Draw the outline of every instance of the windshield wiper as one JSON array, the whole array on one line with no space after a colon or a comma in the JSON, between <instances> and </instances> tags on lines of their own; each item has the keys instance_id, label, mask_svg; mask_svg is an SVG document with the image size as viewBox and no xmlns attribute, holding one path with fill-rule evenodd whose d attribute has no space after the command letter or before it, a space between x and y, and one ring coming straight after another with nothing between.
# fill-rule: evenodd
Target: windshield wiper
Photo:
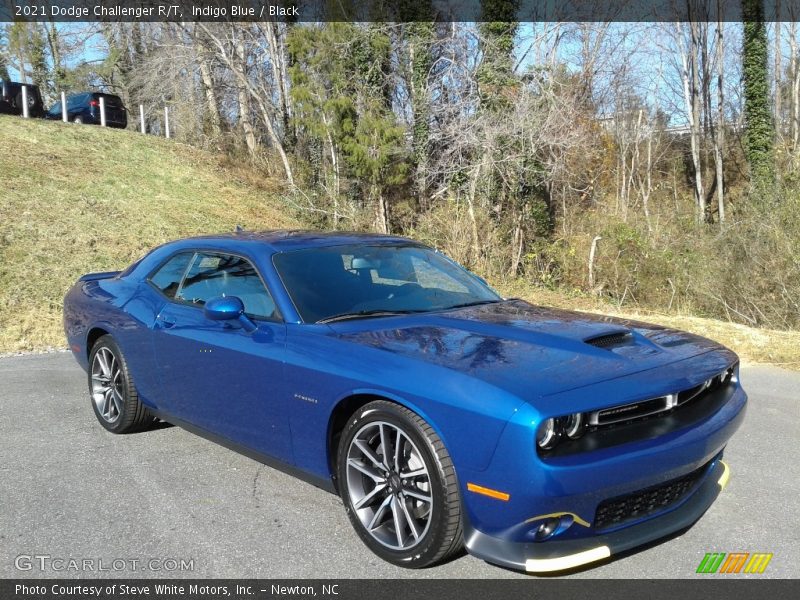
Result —
<instances>
[{"instance_id":1,"label":"windshield wiper","mask_svg":"<svg viewBox=\"0 0 800 600\"><path fill-rule=\"evenodd\" d=\"M475 301L442 308L396 310L378 309L343 313L324 318L315 322L319 324L324 324L338 321L351 320L363 318L404 315L416 313L437 312L441 310L448 310L481 305L502 302L503 300L493 300L487 300Z\"/></svg>"},{"instance_id":2,"label":"windshield wiper","mask_svg":"<svg viewBox=\"0 0 800 600\"><path fill-rule=\"evenodd\" d=\"M377 309L375 310L366 310L362 311L337 314L317 321L318 324L324 324L339 321L350 320L364 318L401 315L422 312L426 312L419 310L395 310Z\"/></svg>"}]
</instances>

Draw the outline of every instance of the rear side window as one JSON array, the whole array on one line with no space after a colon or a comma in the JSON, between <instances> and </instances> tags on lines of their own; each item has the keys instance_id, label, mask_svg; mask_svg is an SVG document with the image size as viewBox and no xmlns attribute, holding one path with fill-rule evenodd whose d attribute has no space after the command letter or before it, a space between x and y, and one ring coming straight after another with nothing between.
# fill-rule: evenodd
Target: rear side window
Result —
<instances>
[{"instance_id":1,"label":"rear side window","mask_svg":"<svg viewBox=\"0 0 800 600\"><path fill-rule=\"evenodd\" d=\"M150 282L155 286L166 296L171 299L174 299L182 278L194 254L193 252L184 252L176 255L171 258L154 273L150 278Z\"/></svg>"},{"instance_id":2,"label":"rear side window","mask_svg":"<svg viewBox=\"0 0 800 600\"><path fill-rule=\"evenodd\" d=\"M100 98L103 96L105 105L112 108L122 108L122 102L120 98L116 95L104 94L95 94L94 97L99 103Z\"/></svg>"},{"instance_id":3,"label":"rear side window","mask_svg":"<svg viewBox=\"0 0 800 600\"><path fill-rule=\"evenodd\" d=\"M68 99L67 103L69 109L85 106L88 102L90 94L78 94Z\"/></svg>"},{"instance_id":4,"label":"rear side window","mask_svg":"<svg viewBox=\"0 0 800 600\"><path fill-rule=\"evenodd\" d=\"M194 258L180 289L175 299L201 305L212 298L222 296L237 296L242 300L246 313L252 317L268 319L276 318L275 304L253 265L244 258L230 255L210 253L197 253Z\"/></svg>"}]
</instances>

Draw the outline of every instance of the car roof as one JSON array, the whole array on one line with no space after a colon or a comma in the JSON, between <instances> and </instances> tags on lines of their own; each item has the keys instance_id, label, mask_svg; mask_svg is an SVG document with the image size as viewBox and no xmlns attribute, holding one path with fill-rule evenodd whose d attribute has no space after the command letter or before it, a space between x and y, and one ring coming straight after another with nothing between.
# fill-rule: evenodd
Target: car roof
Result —
<instances>
[{"instance_id":1,"label":"car roof","mask_svg":"<svg viewBox=\"0 0 800 600\"><path fill-rule=\"evenodd\" d=\"M221 247L234 247L242 243L263 245L277 252L296 250L318 247L325 247L354 244L419 244L406 237L360 232L329 232L306 230L271 230L269 231L242 231L219 234L203 235L185 239L173 243L185 247L190 247L199 243L206 245L217 245Z\"/></svg>"}]
</instances>

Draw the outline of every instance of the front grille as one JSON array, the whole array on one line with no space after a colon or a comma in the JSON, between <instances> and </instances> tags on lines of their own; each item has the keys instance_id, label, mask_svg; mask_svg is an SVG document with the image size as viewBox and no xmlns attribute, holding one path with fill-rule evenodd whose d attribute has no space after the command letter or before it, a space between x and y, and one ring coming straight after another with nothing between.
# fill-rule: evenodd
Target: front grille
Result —
<instances>
[{"instance_id":1,"label":"front grille","mask_svg":"<svg viewBox=\"0 0 800 600\"><path fill-rule=\"evenodd\" d=\"M589 420L590 426L599 426L608 425L624 421L634 420L670 409L669 397L666 396L635 403L604 409L591 414Z\"/></svg>"},{"instance_id":2,"label":"front grille","mask_svg":"<svg viewBox=\"0 0 800 600\"><path fill-rule=\"evenodd\" d=\"M661 416L676 408L693 401L698 402L709 394L731 381L735 373L736 364L697 385L668 395L627 404L614 406L587 413L587 421L590 428L605 428L654 416Z\"/></svg>"},{"instance_id":3,"label":"front grille","mask_svg":"<svg viewBox=\"0 0 800 600\"><path fill-rule=\"evenodd\" d=\"M619 525L656 514L679 502L687 496L706 471L708 463L693 472L659 485L647 488L634 493L606 500L598 505L593 526L599 530Z\"/></svg>"}]
</instances>

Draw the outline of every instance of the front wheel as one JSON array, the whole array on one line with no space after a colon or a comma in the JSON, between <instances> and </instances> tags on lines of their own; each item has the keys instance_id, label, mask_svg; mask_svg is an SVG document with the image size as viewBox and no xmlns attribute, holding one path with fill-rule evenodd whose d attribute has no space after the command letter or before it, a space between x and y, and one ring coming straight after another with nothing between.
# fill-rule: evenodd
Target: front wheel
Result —
<instances>
[{"instance_id":1,"label":"front wheel","mask_svg":"<svg viewBox=\"0 0 800 600\"><path fill-rule=\"evenodd\" d=\"M124 357L119 347L110 335L104 335L97 340L90 353L88 379L90 394L95 415L102 426L113 433L127 433L143 429L152 424L155 420L140 400Z\"/></svg>"},{"instance_id":2,"label":"front wheel","mask_svg":"<svg viewBox=\"0 0 800 600\"><path fill-rule=\"evenodd\" d=\"M376 554L388 562L408 568L423 568L444 560L462 547L461 506L455 469L442 441L428 423L410 410L390 402L376 401L363 406L350 419L342 434L338 450L337 473L339 489L348 517L364 543Z\"/></svg>"}]
</instances>

